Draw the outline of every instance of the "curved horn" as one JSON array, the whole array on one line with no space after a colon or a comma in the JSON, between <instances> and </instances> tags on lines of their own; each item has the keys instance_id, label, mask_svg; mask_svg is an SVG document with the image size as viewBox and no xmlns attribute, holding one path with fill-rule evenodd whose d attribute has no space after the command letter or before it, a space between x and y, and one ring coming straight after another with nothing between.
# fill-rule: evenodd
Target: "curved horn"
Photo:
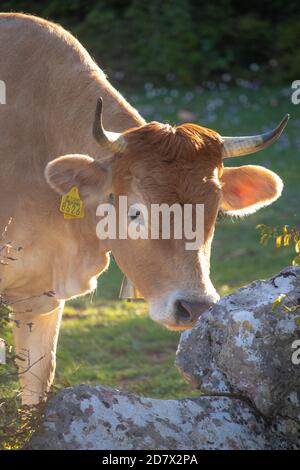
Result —
<instances>
[{"instance_id":1,"label":"curved horn","mask_svg":"<svg viewBox=\"0 0 300 470\"><path fill-rule=\"evenodd\" d=\"M237 157L257 152L267 147L272 143L278 139L283 131L289 119L289 114L287 114L276 128L272 130L259 135L252 136L234 137L222 137L224 143L223 158Z\"/></svg>"},{"instance_id":2,"label":"curved horn","mask_svg":"<svg viewBox=\"0 0 300 470\"><path fill-rule=\"evenodd\" d=\"M102 117L103 100L100 96L97 101L94 121L93 128L93 135L96 141L103 147L109 150L114 153L120 152L124 150L126 146L125 140L121 133L109 132L104 129Z\"/></svg>"}]
</instances>

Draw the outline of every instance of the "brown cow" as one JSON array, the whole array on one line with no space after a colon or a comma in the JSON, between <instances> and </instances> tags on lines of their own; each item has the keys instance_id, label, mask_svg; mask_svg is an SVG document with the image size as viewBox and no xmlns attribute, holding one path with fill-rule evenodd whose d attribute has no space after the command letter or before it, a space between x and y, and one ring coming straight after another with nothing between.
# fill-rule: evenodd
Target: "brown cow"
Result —
<instances>
[{"instance_id":1,"label":"brown cow","mask_svg":"<svg viewBox=\"0 0 300 470\"><path fill-rule=\"evenodd\" d=\"M1 197L0 226L4 227L10 218L9 239L23 248L16 261L0 270L0 291L14 306L14 333L24 404L35 404L44 398L53 380L57 340L64 301L95 289L97 277L107 268L111 251L121 269L149 302L151 318L173 329L192 327L201 312L219 298L209 278L210 251L216 217L220 209L235 215L245 215L273 202L280 196L283 187L280 177L263 167L251 166L223 168L223 157L242 155L259 150L277 138L285 125L285 121L273 132L249 138L223 138L214 131L192 124L186 124L176 127L158 123L146 124L140 116L109 83L102 72L79 43L61 27L38 18L19 14L0 14L0 79L6 83L6 105L0 105L1 138L0 145L0 193ZM112 194L117 212L119 195L127 195L130 204L141 203L148 207L154 203L205 204L204 239L197 251L185 251L184 240L150 240L115 239L99 240L96 234L96 209L99 203L111 200ZM74 186L78 187L85 209L85 216L81 219L65 219L59 208L61 196ZM102 101L98 102L95 120L93 115L98 96L103 97L104 125L116 133L106 132L102 122ZM139 216L128 216L140 224Z\"/></svg>"}]
</instances>

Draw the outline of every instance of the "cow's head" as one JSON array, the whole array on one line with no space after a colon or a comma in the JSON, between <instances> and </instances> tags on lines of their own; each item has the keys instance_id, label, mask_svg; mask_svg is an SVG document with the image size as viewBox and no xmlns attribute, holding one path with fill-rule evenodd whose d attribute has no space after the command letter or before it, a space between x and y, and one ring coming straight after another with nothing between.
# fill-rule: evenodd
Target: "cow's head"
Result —
<instances>
[{"instance_id":1,"label":"cow's head","mask_svg":"<svg viewBox=\"0 0 300 470\"><path fill-rule=\"evenodd\" d=\"M86 205L96 208L98 200L114 201L115 209L119 212L119 196L127 195L129 208L127 216L129 224L135 224L137 229L145 224L143 214L139 209L141 203L149 209L154 204L204 204L204 216L203 239L197 250L186 250L186 239L137 239L133 238L109 240L109 247L123 272L150 303L150 317L172 329L182 329L191 327L202 312L219 298L209 277L210 253L216 218L220 210L231 215L240 216L252 213L276 200L280 196L283 186L279 176L263 167L251 165L225 168L223 164L224 158L246 155L261 150L279 137L288 119L288 115L276 129L261 135L248 137L222 137L215 131L192 124L184 124L177 127L154 122L132 129L120 134L105 131L102 122L102 100L98 100L93 134L100 145L107 150L109 158L95 160L87 156L75 155L60 157L47 165L46 176L48 183L61 194L66 193L73 185L77 186Z\"/></svg>"}]
</instances>

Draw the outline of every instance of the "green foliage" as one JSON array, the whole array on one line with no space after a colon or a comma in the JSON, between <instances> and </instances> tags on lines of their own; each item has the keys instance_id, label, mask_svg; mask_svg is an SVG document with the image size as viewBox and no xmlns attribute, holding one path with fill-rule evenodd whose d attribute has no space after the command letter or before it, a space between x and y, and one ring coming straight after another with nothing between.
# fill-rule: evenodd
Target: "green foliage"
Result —
<instances>
[{"instance_id":1,"label":"green foliage","mask_svg":"<svg viewBox=\"0 0 300 470\"><path fill-rule=\"evenodd\" d=\"M6 298L0 292L0 338L4 341L6 352L6 364L0 364L0 449L11 449L20 448L29 438L36 428L42 415L42 407L38 407L30 410L21 407L20 400L20 392L17 380L18 373L15 363L15 352L12 344L11 325L11 315L13 311ZM5 270L7 265L17 260L15 253L21 250L21 247L16 247L7 241L7 231L12 219L10 219L0 236L0 266Z\"/></svg>"},{"instance_id":2,"label":"green foliage","mask_svg":"<svg viewBox=\"0 0 300 470\"><path fill-rule=\"evenodd\" d=\"M10 317L11 309L0 294L0 338L4 339L6 348L6 365L0 365L0 450L6 450L19 448L23 446L36 428L41 417L42 410L41 407L29 410L21 407L20 400L20 392L17 380L17 370L14 361L15 354L12 344Z\"/></svg>"},{"instance_id":3,"label":"green foliage","mask_svg":"<svg viewBox=\"0 0 300 470\"><path fill-rule=\"evenodd\" d=\"M272 306L272 311L275 311L282 303L286 298L286 294L281 294L273 301Z\"/></svg>"},{"instance_id":4,"label":"green foliage","mask_svg":"<svg viewBox=\"0 0 300 470\"><path fill-rule=\"evenodd\" d=\"M300 68L300 40L299 29L300 13L297 1L284 2L283 0L245 3L234 0L222 0L215 2L192 0L153 0L149 2L137 0L79 0L71 1L47 0L41 3L34 0L5 0L1 6L3 11L22 11L35 14L58 22L73 32L105 69L116 71L116 78L124 77L126 85L136 85L148 81L159 83L175 80L178 85L194 85L205 79L214 79L225 73L254 79L268 77L269 82L278 82L299 76Z\"/></svg>"},{"instance_id":5,"label":"green foliage","mask_svg":"<svg viewBox=\"0 0 300 470\"><path fill-rule=\"evenodd\" d=\"M272 311L274 312L278 310L279 309L281 309L281 312L286 313L295 313L295 312L299 313L300 305L298 301L294 301L290 299L288 295L284 294L281 294L273 301L272 306ZM294 318L295 326L300 327L300 317L299 316Z\"/></svg>"},{"instance_id":6,"label":"green foliage","mask_svg":"<svg viewBox=\"0 0 300 470\"><path fill-rule=\"evenodd\" d=\"M261 235L260 242L262 245L266 245L270 239L274 239L276 248L287 247L293 245L296 256L292 260L292 265L296 265L300 264L300 229L297 227L285 225L281 227L274 227L263 224L259 224L255 227L261 231Z\"/></svg>"},{"instance_id":7,"label":"green foliage","mask_svg":"<svg viewBox=\"0 0 300 470\"><path fill-rule=\"evenodd\" d=\"M300 264L300 254L299 256L300 248L300 229L296 227L285 225L281 227L274 227L263 224L259 224L255 227L261 231L261 236L260 241L262 245L266 246L271 238L274 240L277 249L292 245L296 255L292 260L292 265ZM277 311L280 307L283 312L290 313L298 312L300 308L299 301L293 303L287 294L279 294L274 300L272 304L272 311ZM300 327L300 317L295 317L295 324Z\"/></svg>"}]
</instances>

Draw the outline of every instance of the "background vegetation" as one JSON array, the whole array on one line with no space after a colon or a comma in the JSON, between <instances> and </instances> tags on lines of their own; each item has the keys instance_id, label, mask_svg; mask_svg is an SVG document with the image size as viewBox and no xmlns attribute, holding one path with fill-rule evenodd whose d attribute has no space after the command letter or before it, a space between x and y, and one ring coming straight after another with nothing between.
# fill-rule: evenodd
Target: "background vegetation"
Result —
<instances>
[{"instance_id":1,"label":"background vegetation","mask_svg":"<svg viewBox=\"0 0 300 470\"><path fill-rule=\"evenodd\" d=\"M190 86L199 84L205 79L218 79L224 72L236 76L242 74L246 78L268 77L268 81L277 83L285 79L292 80L299 73L300 61L300 37L299 33L300 15L299 2L295 0L253 0L249 3L238 0L221 0L214 2L200 0L151 0L151 2L138 0L46 0L42 2L35 0L3 0L1 4L1 11L21 11L33 13L60 23L75 34L108 72L113 71L114 79L121 80L131 86L143 83L146 80L159 84L173 82Z\"/></svg>"},{"instance_id":2,"label":"background vegetation","mask_svg":"<svg viewBox=\"0 0 300 470\"><path fill-rule=\"evenodd\" d=\"M215 129L225 135L244 135L272 128L289 111L291 120L282 138L269 149L258 154L225 163L234 166L251 163L263 165L277 172L284 179L285 187L282 198L273 205L245 219L222 218L218 220L212 255L212 279L218 291L223 295L255 279L270 276L289 264L295 256L294 246L287 246L279 251L273 242L265 246L259 243L261 232L255 228L259 223L278 228L286 224L295 227L300 227L299 202L300 107L291 103L291 81L300 79L300 37L299 33L300 7L293 1L253 1L249 4L232 0L221 0L216 4L193 0L170 0L146 2L133 0L58 1L11 0L2 2L1 11L23 11L37 14L59 22L69 29L87 48L119 89L146 119L174 123L193 121ZM179 375L174 366L174 357L180 334L167 331L147 318L147 304L121 301L117 300L122 275L113 261L109 270L100 278L97 293L71 301L66 306L59 343L57 373L54 391L62 387L80 383L103 384L154 397L174 398L198 394ZM0 371L0 447L10 448L20 446L28 436L28 417L19 411L18 386L12 363ZM5 324L5 338L11 342L10 326Z\"/></svg>"}]
</instances>

